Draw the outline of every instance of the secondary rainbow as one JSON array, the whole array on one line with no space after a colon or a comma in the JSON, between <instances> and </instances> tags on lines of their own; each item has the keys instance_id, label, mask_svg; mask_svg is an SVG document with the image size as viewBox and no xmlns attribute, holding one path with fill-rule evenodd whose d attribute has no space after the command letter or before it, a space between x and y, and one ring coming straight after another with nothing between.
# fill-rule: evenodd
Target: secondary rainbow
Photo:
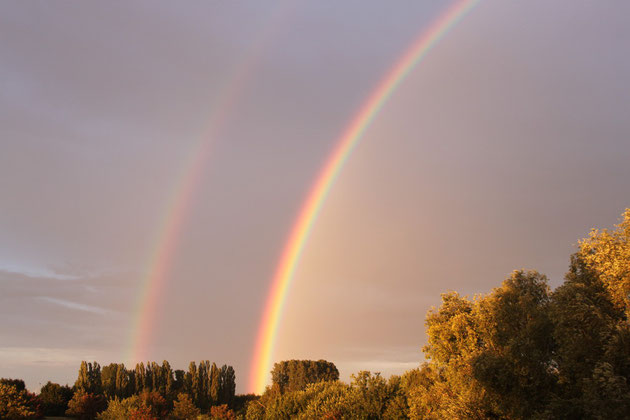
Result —
<instances>
[{"instance_id":1,"label":"secondary rainbow","mask_svg":"<svg viewBox=\"0 0 630 420\"><path fill-rule=\"evenodd\" d=\"M440 16L425 30L419 35L409 48L384 77L359 109L338 140L333 150L308 193L290 233L274 275L257 336L250 373L249 388L251 392L262 393L266 387L271 367L274 348L285 301L299 260L314 223L333 183L350 155L366 130L392 94L405 78L443 36L467 14L480 0L462 0L455 3Z\"/></svg>"},{"instance_id":2,"label":"secondary rainbow","mask_svg":"<svg viewBox=\"0 0 630 420\"><path fill-rule=\"evenodd\" d=\"M217 93L210 119L204 124L205 130L189 154L174 185L162 218L162 222L154 241L155 246L151 251L146 270L141 281L138 299L136 303L125 358L129 364L146 360L151 354L150 348L157 319L158 311L171 269L183 227L194 201L194 197L203 178L204 169L209 160L213 143L222 133L233 117L240 101L247 89L257 67L270 43L287 28L290 18L295 12L299 3L286 1L278 8L245 55L243 60L236 68L229 79L222 83L223 88Z\"/></svg>"}]
</instances>

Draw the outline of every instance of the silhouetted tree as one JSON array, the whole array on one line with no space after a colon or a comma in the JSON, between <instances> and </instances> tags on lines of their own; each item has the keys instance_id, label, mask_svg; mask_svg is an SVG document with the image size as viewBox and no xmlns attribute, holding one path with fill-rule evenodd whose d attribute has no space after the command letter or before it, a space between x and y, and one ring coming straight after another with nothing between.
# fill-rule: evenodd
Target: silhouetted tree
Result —
<instances>
[{"instance_id":1,"label":"silhouetted tree","mask_svg":"<svg viewBox=\"0 0 630 420\"><path fill-rule=\"evenodd\" d=\"M70 387L57 384L49 381L41 388L39 396L41 402L44 415L49 416L63 416L68 408L68 402L72 399L73 391Z\"/></svg>"}]
</instances>

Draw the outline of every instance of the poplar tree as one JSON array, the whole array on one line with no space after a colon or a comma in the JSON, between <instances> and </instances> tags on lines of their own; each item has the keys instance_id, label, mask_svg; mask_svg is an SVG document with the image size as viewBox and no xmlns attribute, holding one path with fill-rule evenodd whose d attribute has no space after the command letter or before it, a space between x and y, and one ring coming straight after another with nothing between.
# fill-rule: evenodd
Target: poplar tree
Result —
<instances>
[{"instance_id":1,"label":"poplar tree","mask_svg":"<svg viewBox=\"0 0 630 420\"><path fill-rule=\"evenodd\" d=\"M146 379L144 363L140 362L140 363L136 364L134 379L135 385L135 394L139 394L144 391L145 387L145 377Z\"/></svg>"},{"instance_id":2,"label":"poplar tree","mask_svg":"<svg viewBox=\"0 0 630 420\"><path fill-rule=\"evenodd\" d=\"M80 367L78 377L75 383L75 388L78 390L82 390L87 393L98 394L102 393L101 374L101 370L100 366L97 362L89 363L82 360Z\"/></svg>"},{"instance_id":3,"label":"poplar tree","mask_svg":"<svg viewBox=\"0 0 630 420\"><path fill-rule=\"evenodd\" d=\"M231 406L235 393L235 372L232 366L223 365L221 369L220 378L221 389L220 390L220 404L227 404Z\"/></svg>"},{"instance_id":4,"label":"poplar tree","mask_svg":"<svg viewBox=\"0 0 630 420\"><path fill-rule=\"evenodd\" d=\"M131 393L130 392L130 375L129 371L125 368L124 364L119 364L116 374L116 378L115 393L118 398L124 398L128 397Z\"/></svg>"},{"instance_id":5,"label":"poplar tree","mask_svg":"<svg viewBox=\"0 0 630 420\"><path fill-rule=\"evenodd\" d=\"M195 362L193 360L189 365L189 369L187 375L187 384L189 384L189 393L197 406L199 402L199 380L197 367Z\"/></svg>"},{"instance_id":6,"label":"poplar tree","mask_svg":"<svg viewBox=\"0 0 630 420\"><path fill-rule=\"evenodd\" d=\"M165 378L164 383L164 390L165 394L169 396L173 393L174 389L174 383L173 372L171 367L168 361L164 360L162 364L162 376Z\"/></svg>"},{"instance_id":7,"label":"poplar tree","mask_svg":"<svg viewBox=\"0 0 630 420\"><path fill-rule=\"evenodd\" d=\"M198 406L204 409L208 408L210 403L209 392L210 387L209 384L209 372L210 366L209 361L200 361L198 369L198 373L199 393L197 400Z\"/></svg>"},{"instance_id":8,"label":"poplar tree","mask_svg":"<svg viewBox=\"0 0 630 420\"><path fill-rule=\"evenodd\" d=\"M210 371L210 404L215 405L219 402L219 398L221 385L220 383L221 379L220 372L215 363L212 364Z\"/></svg>"}]
</instances>

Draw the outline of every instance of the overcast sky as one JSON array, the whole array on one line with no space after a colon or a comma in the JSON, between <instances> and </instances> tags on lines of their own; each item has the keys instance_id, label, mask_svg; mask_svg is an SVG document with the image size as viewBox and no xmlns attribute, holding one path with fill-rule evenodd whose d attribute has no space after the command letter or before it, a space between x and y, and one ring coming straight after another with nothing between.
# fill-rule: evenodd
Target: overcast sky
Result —
<instances>
[{"instance_id":1,"label":"overcast sky","mask_svg":"<svg viewBox=\"0 0 630 420\"><path fill-rule=\"evenodd\" d=\"M153 332L150 358L184 369L191 360L206 359L235 366L239 392L245 392L256 333L273 272L302 200L344 127L387 70L450 2L373 2L359 1L247 1L3 2L0 11L0 377L21 377L33 391L48 380L73 383L81 360L124 361L141 285L178 183L199 144L208 144L210 151L179 237ZM560 284L576 242L593 227L611 227L630 202L630 4L623 2L528 1L514 2L484 0L444 37L387 102L338 178L318 218L299 265L280 328L275 358L325 358L337 364L344 378L360 369L397 374L423 361L424 315L446 289L468 294L487 293L515 269L532 268L547 274L553 287ZM208 138L217 115L224 115L221 129Z\"/></svg>"}]
</instances>

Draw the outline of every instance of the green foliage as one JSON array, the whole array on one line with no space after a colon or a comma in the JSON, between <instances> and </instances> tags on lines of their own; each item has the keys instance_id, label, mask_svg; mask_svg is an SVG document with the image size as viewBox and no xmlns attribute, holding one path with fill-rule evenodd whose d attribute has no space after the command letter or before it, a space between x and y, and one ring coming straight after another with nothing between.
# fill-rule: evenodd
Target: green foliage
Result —
<instances>
[{"instance_id":1,"label":"green foliage","mask_svg":"<svg viewBox=\"0 0 630 420\"><path fill-rule=\"evenodd\" d=\"M41 389L39 396L41 402L44 415L49 416L63 416L66 411L68 406L68 402L72 399L73 391L70 387L57 384L49 381Z\"/></svg>"},{"instance_id":2,"label":"green foliage","mask_svg":"<svg viewBox=\"0 0 630 420\"><path fill-rule=\"evenodd\" d=\"M35 395L30 393L25 389L23 381L19 380L8 380L2 379L0 382L0 419L12 420L33 419L40 417L40 412L39 401Z\"/></svg>"}]
</instances>

